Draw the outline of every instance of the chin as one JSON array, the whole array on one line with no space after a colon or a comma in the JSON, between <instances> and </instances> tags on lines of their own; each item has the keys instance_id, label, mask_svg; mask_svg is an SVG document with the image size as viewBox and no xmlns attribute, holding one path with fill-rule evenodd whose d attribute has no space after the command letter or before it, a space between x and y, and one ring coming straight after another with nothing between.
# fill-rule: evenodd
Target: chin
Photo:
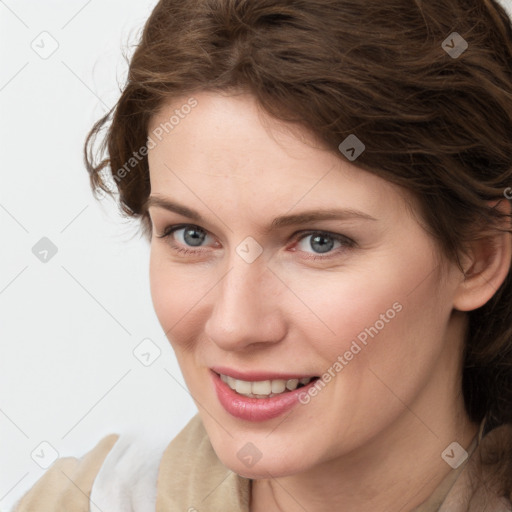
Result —
<instances>
[{"instance_id":1,"label":"chin","mask_svg":"<svg viewBox=\"0 0 512 512\"><path fill-rule=\"evenodd\" d=\"M264 463L261 461L249 468L239 462L227 461L228 463L231 462L234 464L227 464L223 462L229 469L242 477L255 480L262 479L267 479L271 477L277 478L289 476L301 472L297 467L292 468L283 465L279 463L269 462Z\"/></svg>"},{"instance_id":2,"label":"chin","mask_svg":"<svg viewBox=\"0 0 512 512\"><path fill-rule=\"evenodd\" d=\"M262 448L262 453L255 448L249 441L235 442L231 439L226 445L219 448L214 447L217 456L224 465L232 471L243 477L251 479L265 479L271 477L284 477L289 476L306 471L312 465L305 463L303 456L303 450L297 450L297 460L294 460L293 454L272 454L274 453L271 447ZM233 448L234 445L243 447L234 451ZM266 451L269 455L265 456Z\"/></svg>"}]
</instances>

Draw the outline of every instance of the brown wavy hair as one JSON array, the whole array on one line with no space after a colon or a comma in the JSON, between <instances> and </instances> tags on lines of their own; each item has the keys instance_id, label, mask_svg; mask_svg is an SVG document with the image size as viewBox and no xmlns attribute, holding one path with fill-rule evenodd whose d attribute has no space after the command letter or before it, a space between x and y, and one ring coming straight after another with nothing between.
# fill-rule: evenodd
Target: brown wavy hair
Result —
<instances>
[{"instance_id":1,"label":"brown wavy hair","mask_svg":"<svg viewBox=\"0 0 512 512\"><path fill-rule=\"evenodd\" d=\"M160 0L147 21L129 65L128 78L118 102L90 131L85 146L85 160L93 189L112 193L112 182L122 213L140 220L144 235L151 237L151 225L145 204L151 188L146 150L149 120L170 100L199 91L244 91L252 93L266 111L276 118L308 129L339 156L338 144L353 133L367 146L355 164L411 191L417 198L428 230L446 257L460 265L459 256L466 243L500 226L505 215L488 204L493 200L505 200L504 193L512 184L512 26L505 9L492 0ZM485 305L469 313L469 327L464 352L463 394L468 416L476 423L487 417L487 428L512 423L512 280L510 272L502 285ZM469 44L460 56L448 55L443 42L455 31ZM512 453L500 452L506 495L512 499ZM99 147L94 143L103 128L108 129Z\"/></svg>"}]
</instances>

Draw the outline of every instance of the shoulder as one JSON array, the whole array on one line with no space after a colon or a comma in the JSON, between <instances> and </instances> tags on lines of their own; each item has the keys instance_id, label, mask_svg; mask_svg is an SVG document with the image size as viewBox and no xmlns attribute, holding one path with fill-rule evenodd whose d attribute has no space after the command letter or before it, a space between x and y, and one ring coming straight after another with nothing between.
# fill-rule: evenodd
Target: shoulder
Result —
<instances>
[{"instance_id":1,"label":"shoulder","mask_svg":"<svg viewBox=\"0 0 512 512\"><path fill-rule=\"evenodd\" d=\"M106 458L98 474L93 486L90 501L96 505L100 510L137 510L137 512L154 512L157 493L157 483L160 460L170 440L168 434L164 431L133 430L123 434L118 440Z\"/></svg>"},{"instance_id":2,"label":"shoulder","mask_svg":"<svg viewBox=\"0 0 512 512\"><path fill-rule=\"evenodd\" d=\"M209 441L201 421L197 414L173 440L165 430L159 431L134 428L121 434L111 434L101 439L95 447L80 458L70 457L59 458L53 464L25 495L17 502L11 512L55 512L63 510L67 512L89 511L92 503L97 507L93 510L136 510L140 512L154 512L157 496L159 473L162 457L167 454L167 461L171 460L179 466L173 469L174 476L184 470L182 463L200 448L202 453L210 448Z\"/></svg>"},{"instance_id":3,"label":"shoulder","mask_svg":"<svg viewBox=\"0 0 512 512\"><path fill-rule=\"evenodd\" d=\"M72 457L65 457L57 459L53 464L33 486L15 505L11 512L47 512L59 510L66 510L70 512L77 510L88 510L89 498L94 481L106 457L119 438L119 434L111 434L102 438L93 449L80 458Z\"/></svg>"}]
</instances>

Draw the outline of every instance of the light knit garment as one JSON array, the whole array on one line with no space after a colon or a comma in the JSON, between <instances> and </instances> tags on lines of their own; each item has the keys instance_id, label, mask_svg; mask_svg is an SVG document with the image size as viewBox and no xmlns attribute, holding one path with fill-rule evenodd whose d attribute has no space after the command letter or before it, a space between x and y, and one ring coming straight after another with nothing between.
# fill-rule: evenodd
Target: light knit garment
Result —
<instances>
[{"instance_id":1,"label":"light knit garment","mask_svg":"<svg viewBox=\"0 0 512 512\"><path fill-rule=\"evenodd\" d=\"M251 481L232 472L223 465L215 454L199 416L195 415L172 442L163 438L150 438L136 431L120 435L112 434L103 438L93 449L80 459L69 457L58 459L10 512L231 512L249 512L250 490ZM484 485L474 495L470 496L470 468L477 463L477 455L485 457L494 450L494 443L507 433L512 432L512 425L501 426L484 435L484 421L468 450L469 459L449 473L426 501L413 510L402 508L402 512L512 512L512 504ZM494 468L488 467L491 474Z\"/></svg>"}]
</instances>

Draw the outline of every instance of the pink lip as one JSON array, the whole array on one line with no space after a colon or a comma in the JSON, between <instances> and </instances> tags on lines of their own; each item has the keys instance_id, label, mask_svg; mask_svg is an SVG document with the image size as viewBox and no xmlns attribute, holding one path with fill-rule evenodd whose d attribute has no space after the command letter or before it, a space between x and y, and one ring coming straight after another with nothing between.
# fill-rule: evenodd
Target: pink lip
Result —
<instances>
[{"instance_id":1,"label":"pink lip","mask_svg":"<svg viewBox=\"0 0 512 512\"><path fill-rule=\"evenodd\" d=\"M276 417L284 413L289 410L298 403L300 394L308 391L309 387L313 386L316 381L313 381L307 385L292 391L287 392L274 397L266 398L252 398L246 397L237 393L221 380L220 376L213 370L211 374L213 382L219 401L226 411L233 416L240 419L255 422L267 421ZM245 378L240 380L264 380L254 378L250 379Z\"/></svg>"}]
</instances>

